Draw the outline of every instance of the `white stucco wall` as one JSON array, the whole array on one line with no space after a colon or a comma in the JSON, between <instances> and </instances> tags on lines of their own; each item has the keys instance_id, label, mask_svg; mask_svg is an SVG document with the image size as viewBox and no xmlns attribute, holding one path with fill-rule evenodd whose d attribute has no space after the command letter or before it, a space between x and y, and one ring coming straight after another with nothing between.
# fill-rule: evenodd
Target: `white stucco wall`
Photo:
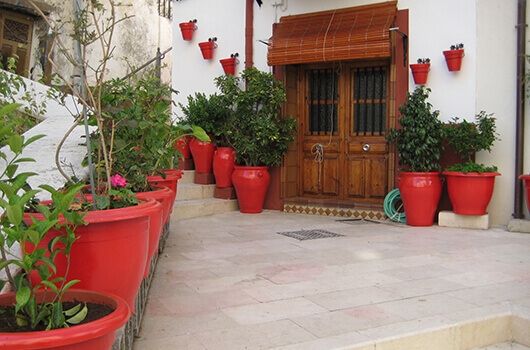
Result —
<instances>
[{"instance_id":1,"label":"white stucco wall","mask_svg":"<svg viewBox=\"0 0 530 350\"><path fill-rule=\"evenodd\" d=\"M430 57L431 69L427 86L432 89L431 102L444 121L457 117L473 120L475 115L482 110L497 114L499 131L502 140L496 143L492 153L482 152L477 155L478 161L498 166L502 176L498 180L490 210L494 224L507 224L513 210L514 155L515 87L516 0L399 0L398 9L409 9L409 59L412 64L417 58ZM174 88L180 91L177 101L184 102L188 95L198 91L209 93L215 91L213 78L223 73L218 59L236 51L240 53L240 60L244 62L244 30L245 2L241 0L225 0L222 7L212 8L209 0L196 0L192 2L174 2L174 45L179 55L175 55L173 75ZM380 2L380 0L286 0L287 6L272 6L279 1L264 2L261 8L254 4L254 65L263 70L270 70L266 62L267 46L257 40L267 40L272 34L272 23L283 16ZM457 43L465 43L465 55L460 72L449 72L442 52ZM197 43L209 36L218 36L220 47L213 62L202 61ZM199 19L199 29L193 42L189 43L182 41L177 23L194 18ZM526 172L530 171L530 122L527 122ZM416 88L410 74L410 90ZM207 23L202 23L200 16L207 18ZM175 112L178 116L180 110L176 107ZM238 68L243 70L243 62Z\"/></svg>"}]
</instances>

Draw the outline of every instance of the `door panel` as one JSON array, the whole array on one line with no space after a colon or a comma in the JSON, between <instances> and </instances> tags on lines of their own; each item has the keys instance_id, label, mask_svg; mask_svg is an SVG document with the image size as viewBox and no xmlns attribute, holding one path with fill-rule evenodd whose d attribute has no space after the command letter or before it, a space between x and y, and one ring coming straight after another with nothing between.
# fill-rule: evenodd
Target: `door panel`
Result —
<instances>
[{"instance_id":1,"label":"door panel","mask_svg":"<svg viewBox=\"0 0 530 350\"><path fill-rule=\"evenodd\" d=\"M300 153L300 181L303 185L299 195L325 199L348 200L357 203L381 203L388 190L389 149L385 137L388 126L388 114L389 68L386 62L375 64L333 64L325 66L307 66L301 68L300 93L301 108Z\"/></svg>"}]
</instances>

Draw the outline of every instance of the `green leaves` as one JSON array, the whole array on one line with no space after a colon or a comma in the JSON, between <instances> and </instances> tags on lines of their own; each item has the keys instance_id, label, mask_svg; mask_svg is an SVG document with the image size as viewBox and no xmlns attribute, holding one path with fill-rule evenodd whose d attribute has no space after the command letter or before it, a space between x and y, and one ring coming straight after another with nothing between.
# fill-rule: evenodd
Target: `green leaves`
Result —
<instances>
[{"instance_id":1,"label":"green leaves","mask_svg":"<svg viewBox=\"0 0 530 350\"><path fill-rule=\"evenodd\" d=\"M426 101L431 90L420 86L416 88L412 94L408 92L407 101L400 108L401 116L399 120L401 127L400 129L391 129L386 139L390 142L396 143L399 156L399 162L406 170L416 172L422 172L437 171L440 167L439 163L441 154L442 144L442 122L438 119L439 111L432 111L432 105Z\"/></svg>"}]
</instances>

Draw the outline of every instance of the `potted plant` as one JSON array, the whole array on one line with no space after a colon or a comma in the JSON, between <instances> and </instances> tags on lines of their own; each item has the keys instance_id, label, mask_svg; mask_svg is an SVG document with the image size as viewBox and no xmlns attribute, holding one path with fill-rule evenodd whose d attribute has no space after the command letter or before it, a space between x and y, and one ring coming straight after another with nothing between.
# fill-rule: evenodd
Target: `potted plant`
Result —
<instances>
[{"instance_id":1,"label":"potted plant","mask_svg":"<svg viewBox=\"0 0 530 350\"><path fill-rule=\"evenodd\" d=\"M449 197L455 213L463 215L484 215L492 196L496 176L500 175L495 166L487 166L475 163L472 159L476 152L483 150L490 151L493 144L497 138L496 134L495 117L482 111L475 118L475 122L470 122L456 118L444 127L444 135L448 143L465 162L452 165L443 173L446 178Z\"/></svg>"},{"instance_id":2,"label":"potted plant","mask_svg":"<svg viewBox=\"0 0 530 350\"><path fill-rule=\"evenodd\" d=\"M243 71L239 77L228 75L217 77L216 83L231 109L230 118L225 133L228 141L236 151L237 165L232 175L232 179L237 195L241 213L258 213L262 211L270 179L268 167L280 164L289 144L293 139L296 124L294 118L282 118L279 113L281 105L286 101L284 86L269 73L262 72L255 68L248 68ZM245 89L240 86L242 82L246 83Z\"/></svg>"},{"instance_id":3,"label":"potted plant","mask_svg":"<svg viewBox=\"0 0 530 350\"><path fill-rule=\"evenodd\" d=\"M213 38L209 38L207 42L201 42L198 44L200 48L202 55L205 60L209 60L213 58L214 51L217 47L217 39L218 38L214 37Z\"/></svg>"},{"instance_id":4,"label":"potted plant","mask_svg":"<svg viewBox=\"0 0 530 350\"><path fill-rule=\"evenodd\" d=\"M3 170L0 174L0 209L4 214L0 216L0 270L4 272L13 291L0 295L0 348L8 350L23 349L47 349L51 348L72 349L89 348L110 349L114 341L116 330L123 326L129 317L130 309L122 298L110 294L71 289L80 283L66 274L57 274L53 257L61 254L65 256L67 262L71 260L76 238L74 232L77 226L83 224L83 214L79 212L73 202L81 186L74 186L62 192L56 191L49 186L40 186L45 190L50 192L54 198L54 206L37 206L36 210L42 216L42 220L26 221L22 217L26 207L40 191L31 189L26 181L37 174L18 171L19 165L33 160L22 156L25 147L42 137L37 135L28 139L12 131L11 125L6 125L0 129L0 146L7 146L12 153L0 152L0 158L4 163ZM61 229L65 234L56 236L50 244L41 245L51 229ZM17 105L8 105L0 109L0 117L17 108ZM16 246L21 248L23 255L7 254ZM37 280L30 277L35 274L39 276Z\"/></svg>"},{"instance_id":5,"label":"potted plant","mask_svg":"<svg viewBox=\"0 0 530 350\"><path fill-rule=\"evenodd\" d=\"M235 54L231 54L229 58L225 58L220 60L220 62L222 66L225 73L226 74L231 75L235 75L235 72L236 66L239 62L237 58L240 55L237 53L233 53Z\"/></svg>"},{"instance_id":6,"label":"potted plant","mask_svg":"<svg viewBox=\"0 0 530 350\"><path fill-rule=\"evenodd\" d=\"M426 84L430 67L430 59L428 58L419 58L416 64L411 64L410 66L415 84L419 85L423 85Z\"/></svg>"},{"instance_id":7,"label":"potted plant","mask_svg":"<svg viewBox=\"0 0 530 350\"><path fill-rule=\"evenodd\" d=\"M460 44L451 45L450 50L443 51L446 60L447 66L449 71L460 71L463 57L464 57L464 44L460 43Z\"/></svg>"},{"instance_id":8,"label":"potted plant","mask_svg":"<svg viewBox=\"0 0 530 350\"><path fill-rule=\"evenodd\" d=\"M193 96L188 96L188 102L186 106L180 105L184 115L184 123L201 126L207 134L211 136L213 142L204 142L195 138L190 139L190 148L194 161L196 173L196 182L203 183L203 181L198 181L201 175L212 173L213 169L214 158L217 158L217 173L214 174L216 182L226 184L226 179L231 176L230 164L226 164L233 153L233 149L229 148L224 133L228 118L229 112L227 106L227 102L223 96L217 94L213 94L208 96L202 93L197 93ZM216 145L221 148L216 153ZM223 162L224 166L218 167Z\"/></svg>"},{"instance_id":9,"label":"potted plant","mask_svg":"<svg viewBox=\"0 0 530 350\"><path fill-rule=\"evenodd\" d=\"M406 102L400 108L401 116L399 120L400 128L391 130L388 136L388 140L397 144L399 163L403 168L399 175L399 188L405 211L407 224L414 226L432 226L437 207L440 199L442 186L440 176L439 167L442 139L442 122L438 119L439 111L432 111L432 106L427 100L431 89L420 86L415 89L413 93L408 93Z\"/></svg>"},{"instance_id":10,"label":"potted plant","mask_svg":"<svg viewBox=\"0 0 530 350\"><path fill-rule=\"evenodd\" d=\"M193 34L196 29L197 31L197 24L196 26L197 21L198 20L194 19L187 22L185 22L179 23L179 27L180 27L183 40L187 41L191 41L193 38Z\"/></svg>"}]
</instances>

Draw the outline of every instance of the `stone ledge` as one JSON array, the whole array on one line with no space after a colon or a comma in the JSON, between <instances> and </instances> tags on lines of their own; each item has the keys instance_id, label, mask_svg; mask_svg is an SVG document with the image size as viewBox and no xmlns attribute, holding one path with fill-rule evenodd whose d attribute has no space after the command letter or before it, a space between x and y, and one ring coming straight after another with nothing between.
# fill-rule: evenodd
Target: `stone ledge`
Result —
<instances>
[{"instance_id":1,"label":"stone ledge","mask_svg":"<svg viewBox=\"0 0 530 350\"><path fill-rule=\"evenodd\" d=\"M447 211L440 211L438 218L438 225L442 227L464 228L469 229L481 229L485 230L489 229L490 225L489 214L481 215L460 215L453 212Z\"/></svg>"},{"instance_id":2,"label":"stone ledge","mask_svg":"<svg viewBox=\"0 0 530 350\"><path fill-rule=\"evenodd\" d=\"M529 233L530 233L530 220L517 219L513 219L511 220L510 220L507 227L508 231L512 232Z\"/></svg>"}]
</instances>

